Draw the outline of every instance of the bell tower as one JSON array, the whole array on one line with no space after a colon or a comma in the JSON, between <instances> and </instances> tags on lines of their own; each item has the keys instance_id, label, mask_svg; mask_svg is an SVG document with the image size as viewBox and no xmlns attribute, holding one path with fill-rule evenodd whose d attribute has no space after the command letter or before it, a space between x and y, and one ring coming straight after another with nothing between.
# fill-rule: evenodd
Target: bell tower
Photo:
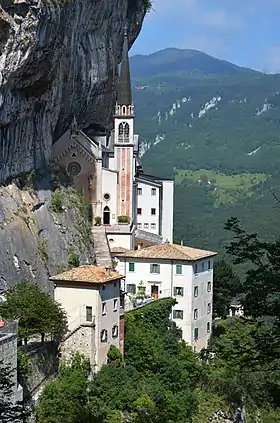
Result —
<instances>
[{"instance_id":1,"label":"bell tower","mask_svg":"<svg viewBox=\"0 0 280 423\"><path fill-rule=\"evenodd\" d=\"M115 168L118 172L119 177L118 181L117 204L117 216L124 215L133 218L133 185L135 165L134 150L134 109L132 99L129 59L128 52L128 41L127 26L125 27L121 69L118 81L117 94L117 100L114 118L114 148Z\"/></svg>"}]
</instances>

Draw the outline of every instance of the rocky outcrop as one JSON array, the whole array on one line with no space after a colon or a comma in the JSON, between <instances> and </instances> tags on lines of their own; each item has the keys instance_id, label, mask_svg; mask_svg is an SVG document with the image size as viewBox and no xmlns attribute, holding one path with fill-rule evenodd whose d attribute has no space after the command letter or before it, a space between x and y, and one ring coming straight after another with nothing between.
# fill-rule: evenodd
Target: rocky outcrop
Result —
<instances>
[{"instance_id":1,"label":"rocky outcrop","mask_svg":"<svg viewBox=\"0 0 280 423\"><path fill-rule=\"evenodd\" d=\"M91 226L87 216L88 209L82 198L70 187L62 188L54 192L52 177L47 174L36 177L32 173L14 183L0 188L0 289L6 289L23 280L28 280L38 283L45 291L52 292L54 286L49 281L49 276L55 275L65 270L72 264L95 264L95 257L93 240L91 234Z\"/></svg>"},{"instance_id":2,"label":"rocky outcrop","mask_svg":"<svg viewBox=\"0 0 280 423\"><path fill-rule=\"evenodd\" d=\"M0 182L18 174L41 166L50 159L51 146L69 127L75 115L81 129L93 128L104 129L110 128L112 120L112 110L115 102L116 68L121 55L124 23L127 22L130 44L134 41L140 30L145 12L145 0L1 0L0 11Z\"/></svg>"}]
</instances>

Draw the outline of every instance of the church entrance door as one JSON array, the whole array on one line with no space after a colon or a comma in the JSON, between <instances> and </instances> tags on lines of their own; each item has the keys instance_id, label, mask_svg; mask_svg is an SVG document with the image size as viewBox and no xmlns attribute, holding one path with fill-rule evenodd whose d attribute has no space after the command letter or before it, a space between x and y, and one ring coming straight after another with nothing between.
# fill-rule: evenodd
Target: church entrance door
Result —
<instances>
[{"instance_id":1,"label":"church entrance door","mask_svg":"<svg viewBox=\"0 0 280 423\"><path fill-rule=\"evenodd\" d=\"M108 206L107 205L104 209L103 214L103 224L106 225L110 225L110 210Z\"/></svg>"}]
</instances>

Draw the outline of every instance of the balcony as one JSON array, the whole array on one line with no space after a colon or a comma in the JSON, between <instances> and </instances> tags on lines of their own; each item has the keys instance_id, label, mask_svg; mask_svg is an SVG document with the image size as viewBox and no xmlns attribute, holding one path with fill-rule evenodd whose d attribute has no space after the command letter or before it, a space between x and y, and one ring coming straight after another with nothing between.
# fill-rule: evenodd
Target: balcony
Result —
<instances>
[{"instance_id":1,"label":"balcony","mask_svg":"<svg viewBox=\"0 0 280 423\"><path fill-rule=\"evenodd\" d=\"M157 293L155 293L151 295L136 295L126 294L124 308L124 312L127 312L141 308L158 300L160 300L166 298L171 298L172 294L170 289L166 289L168 290L161 290Z\"/></svg>"}]
</instances>

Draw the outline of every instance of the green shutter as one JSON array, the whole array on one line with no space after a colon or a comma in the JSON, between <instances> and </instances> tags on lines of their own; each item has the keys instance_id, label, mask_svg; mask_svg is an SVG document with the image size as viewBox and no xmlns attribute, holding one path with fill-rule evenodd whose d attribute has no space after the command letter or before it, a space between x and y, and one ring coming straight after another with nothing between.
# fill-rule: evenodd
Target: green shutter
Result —
<instances>
[{"instance_id":1,"label":"green shutter","mask_svg":"<svg viewBox=\"0 0 280 423\"><path fill-rule=\"evenodd\" d=\"M176 296L176 287L173 287L173 296Z\"/></svg>"},{"instance_id":2,"label":"green shutter","mask_svg":"<svg viewBox=\"0 0 280 423\"><path fill-rule=\"evenodd\" d=\"M194 339L197 340L198 338L198 328L195 328L194 331Z\"/></svg>"},{"instance_id":3,"label":"green shutter","mask_svg":"<svg viewBox=\"0 0 280 423\"><path fill-rule=\"evenodd\" d=\"M135 268L135 264L133 263L129 263L129 270L130 272L134 272Z\"/></svg>"},{"instance_id":4,"label":"green shutter","mask_svg":"<svg viewBox=\"0 0 280 423\"><path fill-rule=\"evenodd\" d=\"M182 292L182 296L184 296L184 288L182 286L181 290Z\"/></svg>"},{"instance_id":5,"label":"green shutter","mask_svg":"<svg viewBox=\"0 0 280 423\"><path fill-rule=\"evenodd\" d=\"M153 264L150 264L150 273L153 273Z\"/></svg>"},{"instance_id":6,"label":"green shutter","mask_svg":"<svg viewBox=\"0 0 280 423\"><path fill-rule=\"evenodd\" d=\"M176 265L176 274L181 275L182 273L182 265Z\"/></svg>"}]
</instances>

